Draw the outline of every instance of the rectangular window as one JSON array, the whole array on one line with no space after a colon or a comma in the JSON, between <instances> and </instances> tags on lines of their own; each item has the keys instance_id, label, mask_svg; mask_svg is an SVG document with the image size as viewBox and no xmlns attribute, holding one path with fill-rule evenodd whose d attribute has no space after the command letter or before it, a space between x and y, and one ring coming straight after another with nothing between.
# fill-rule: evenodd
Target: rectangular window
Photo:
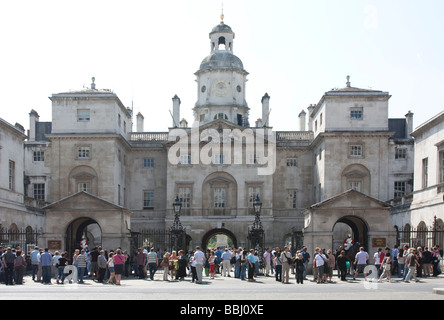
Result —
<instances>
[{"instance_id":1,"label":"rectangular window","mask_svg":"<svg viewBox=\"0 0 444 320\"><path fill-rule=\"evenodd\" d=\"M253 204L257 197L257 196L261 197L260 193L261 189L260 187L249 187L248 190L248 206L249 208L253 208Z\"/></svg>"},{"instance_id":2,"label":"rectangular window","mask_svg":"<svg viewBox=\"0 0 444 320\"><path fill-rule=\"evenodd\" d=\"M44 161L44 151L34 151L33 154L33 161L36 162L40 162Z\"/></svg>"},{"instance_id":3,"label":"rectangular window","mask_svg":"<svg viewBox=\"0 0 444 320\"><path fill-rule=\"evenodd\" d=\"M8 173L9 179L9 188L10 190L14 190L15 188L15 162L13 161L9 161L9 175Z\"/></svg>"},{"instance_id":4,"label":"rectangular window","mask_svg":"<svg viewBox=\"0 0 444 320\"><path fill-rule=\"evenodd\" d=\"M406 192L406 182L404 181L395 181L394 184L394 198L401 198L405 196Z\"/></svg>"},{"instance_id":5,"label":"rectangular window","mask_svg":"<svg viewBox=\"0 0 444 320\"><path fill-rule=\"evenodd\" d=\"M350 112L350 119L353 120L362 120L363 118L363 109L361 108L352 108Z\"/></svg>"},{"instance_id":6,"label":"rectangular window","mask_svg":"<svg viewBox=\"0 0 444 320\"><path fill-rule=\"evenodd\" d=\"M154 168L154 159L152 158L144 158L143 161L143 167L146 168Z\"/></svg>"},{"instance_id":7,"label":"rectangular window","mask_svg":"<svg viewBox=\"0 0 444 320\"><path fill-rule=\"evenodd\" d=\"M443 151L441 152L440 153L440 183L444 183L444 151Z\"/></svg>"},{"instance_id":8,"label":"rectangular window","mask_svg":"<svg viewBox=\"0 0 444 320\"><path fill-rule=\"evenodd\" d=\"M217 208L225 208L226 206L226 189L224 188L215 188L214 191L214 207Z\"/></svg>"},{"instance_id":9,"label":"rectangular window","mask_svg":"<svg viewBox=\"0 0 444 320\"><path fill-rule=\"evenodd\" d=\"M146 208L153 208L154 206L154 191L150 190L148 190L143 192L143 207Z\"/></svg>"},{"instance_id":10,"label":"rectangular window","mask_svg":"<svg viewBox=\"0 0 444 320\"><path fill-rule=\"evenodd\" d=\"M34 199L44 201L45 199L45 184L43 183L35 183L37 184L33 184L33 191Z\"/></svg>"},{"instance_id":11,"label":"rectangular window","mask_svg":"<svg viewBox=\"0 0 444 320\"><path fill-rule=\"evenodd\" d=\"M77 120L80 121L90 121L90 110L88 109L78 109L77 112Z\"/></svg>"},{"instance_id":12,"label":"rectangular window","mask_svg":"<svg viewBox=\"0 0 444 320\"><path fill-rule=\"evenodd\" d=\"M297 209L297 190L288 190L288 204L289 208L296 209Z\"/></svg>"},{"instance_id":13,"label":"rectangular window","mask_svg":"<svg viewBox=\"0 0 444 320\"><path fill-rule=\"evenodd\" d=\"M362 145L350 145L350 153L349 153L351 157L362 157L363 154Z\"/></svg>"},{"instance_id":14,"label":"rectangular window","mask_svg":"<svg viewBox=\"0 0 444 320\"><path fill-rule=\"evenodd\" d=\"M183 207L181 208L186 209L191 207L191 188L187 187L183 187L179 189L178 195Z\"/></svg>"},{"instance_id":15,"label":"rectangular window","mask_svg":"<svg viewBox=\"0 0 444 320\"><path fill-rule=\"evenodd\" d=\"M395 153L395 159L406 159L407 157L407 149L405 148L396 148Z\"/></svg>"},{"instance_id":16,"label":"rectangular window","mask_svg":"<svg viewBox=\"0 0 444 320\"><path fill-rule=\"evenodd\" d=\"M424 158L422 161L422 171L423 169L422 176L422 180L423 188L427 188L428 186L428 158Z\"/></svg>"},{"instance_id":17,"label":"rectangular window","mask_svg":"<svg viewBox=\"0 0 444 320\"><path fill-rule=\"evenodd\" d=\"M286 163L287 167L297 167L297 158L287 158Z\"/></svg>"},{"instance_id":18,"label":"rectangular window","mask_svg":"<svg viewBox=\"0 0 444 320\"><path fill-rule=\"evenodd\" d=\"M91 184L88 182L81 182L79 183L78 184L78 192L82 192L82 191L84 192L91 193Z\"/></svg>"},{"instance_id":19,"label":"rectangular window","mask_svg":"<svg viewBox=\"0 0 444 320\"><path fill-rule=\"evenodd\" d=\"M78 154L77 152L78 159L90 159L90 147L78 147Z\"/></svg>"},{"instance_id":20,"label":"rectangular window","mask_svg":"<svg viewBox=\"0 0 444 320\"><path fill-rule=\"evenodd\" d=\"M350 181L348 182L349 186L349 189L352 189L357 191L362 192L362 181Z\"/></svg>"}]
</instances>

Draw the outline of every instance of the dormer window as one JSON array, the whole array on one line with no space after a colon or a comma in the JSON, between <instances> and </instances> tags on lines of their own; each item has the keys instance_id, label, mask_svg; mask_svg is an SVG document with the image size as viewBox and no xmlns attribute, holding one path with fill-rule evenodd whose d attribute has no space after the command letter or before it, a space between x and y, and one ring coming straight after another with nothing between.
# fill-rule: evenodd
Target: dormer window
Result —
<instances>
[{"instance_id":1,"label":"dormer window","mask_svg":"<svg viewBox=\"0 0 444 320\"><path fill-rule=\"evenodd\" d=\"M223 113L219 113L214 116L214 120L221 119L228 120L228 116L225 114Z\"/></svg>"}]
</instances>

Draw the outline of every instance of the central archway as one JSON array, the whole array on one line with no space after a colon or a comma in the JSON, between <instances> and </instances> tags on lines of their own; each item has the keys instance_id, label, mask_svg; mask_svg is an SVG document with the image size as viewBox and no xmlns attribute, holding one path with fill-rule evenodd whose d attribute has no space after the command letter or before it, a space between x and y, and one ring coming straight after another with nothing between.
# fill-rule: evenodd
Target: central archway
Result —
<instances>
[{"instance_id":1,"label":"central archway","mask_svg":"<svg viewBox=\"0 0 444 320\"><path fill-rule=\"evenodd\" d=\"M333 227L333 248L337 249L344 241L348 234L351 234L353 239L355 243L359 243L361 247L363 247L368 251L368 228L366 223L362 219L355 216L344 216L337 220L337 221Z\"/></svg>"},{"instance_id":2,"label":"central archway","mask_svg":"<svg viewBox=\"0 0 444 320\"><path fill-rule=\"evenodd\" d=\"M87 245L90 250L95 247L101 246L102 242L102 231L100 225L96 221L92 219L87 217L82 217L84 218L79 218L71 222L68 227L66 233L66 249L69 254L73 253L75 249L81 249L83 245Z\"/></svg>"},{"instance_id":3,"label":"central archway","mask_svg":"<svg viewBox=\"0 0 444 320\"><path fill-rule=\"evenodd\" d=\"M218 229L213 229L209 231L203 236L202 241L202 249L205 250L207 249L209 242L214 236L220 235L224 235L231 240L232 244L233 247L237 248L237 240L235 235L230 231L226 229L222 228L216 228Z\"/></svg>"}]
</instances>

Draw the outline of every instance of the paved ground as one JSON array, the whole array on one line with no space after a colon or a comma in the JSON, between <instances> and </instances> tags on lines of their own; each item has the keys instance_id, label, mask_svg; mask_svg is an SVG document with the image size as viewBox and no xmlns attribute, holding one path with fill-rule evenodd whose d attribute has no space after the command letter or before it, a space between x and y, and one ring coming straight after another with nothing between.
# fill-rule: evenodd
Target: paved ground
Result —
<instances>
[{"instance_id":1,"label":"paved ground","mask_svg":"<svg viewBox=\"0 0 444 320\"><path fill-rule=\"evenodd\" d=\"M57 284L45 285L35 282L29 277L25 277L25 284L10 286L0 285L0 295L3 300L9 299L14 300L72 300L76 299L113 300L179 300L184 301L203 300L213 300L217 301L234 300L245 300L259 302L263 300L357 300L391 300L395 299L410 300L444 300L444 295L435 293L434 289L441 288L440 293L444 293L444 277L432 278L424 278L418 283L413 282L405 283L396 278L392 283L385 282L379 283L364 281L363 277L359 277L356 281L341 282L336 277L334 283L324 284L317 284L311 281L305 281L303 285L297 284L292 276L290 284L281 284L272 277L258 277L256 282L241 281L240 279L217 276L211 280L205 277L203 284L191 283L190 277L183 281L163 281L160 272L155 275L155 280L123 279L121 286L96 283L86 278L85 284Z\"/></svg>"}]
</instances>

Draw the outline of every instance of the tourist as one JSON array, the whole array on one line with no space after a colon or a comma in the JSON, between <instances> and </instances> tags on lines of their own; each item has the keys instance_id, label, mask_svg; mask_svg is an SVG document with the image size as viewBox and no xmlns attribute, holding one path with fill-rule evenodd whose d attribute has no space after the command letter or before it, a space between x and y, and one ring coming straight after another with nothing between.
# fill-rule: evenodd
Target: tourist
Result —
<instances>
[{"instance_id":1,"label":"tourist","mask_svg":"<svg viewBox=\"0 0 444 320\"><path fill-rule=\"evenodd\" d=\"M398 271L397 273L399 278L401 278L404 273L405 265L405 260L404 251L408 249L407 245L405 245L400 249L399 249L397 258L398 262Z\"/></svg>"},{"instance_id":2,"label":"tourist","mask_svg":"<svg viewBox=\"0 0 444 320\"><path fill-rule=\"evenodd\" d=\"M115 275L116 285L121 285L121 279L123 272L125 260L125 256L122 253L120 248L118 248L117 250L116 248L116 252L113 256L113 259L115 271Z\"/></svg>"},{"instance_id":3,"label":"tourist","mask_svg":"<svg viewBox=\"0 0 444 320\"><path fill-rule=\"evenodd\" d=\"M422 263L423 269L423 273L425 277L430 277L433 271L432 270L432 262L433 260L432 253L430 252L428 247L425 247L423 253L423 265Z\"/></svg>"},{"instance_id":4,"label":"tourist","mask_svg":"<svg viewBox=\"0 0 444 320\"><path fill-rule=\"evenodd\" d=\"M432 261L433 267L433 277L437 277L440 273L441 275L441 270L439 264L441 260L441 256L440 252L439 247L435 246L433 249L433 256L432 254L433 259Z\"/></svg>"},{"instance_id":5,"label":"tourist","mask_svg":"<svg viewBox=\"0 0 444 320\"><path fill-rule=\"evenodd\" d=\"M138 248L137 259L138 273L139 279L145 279L145 267L146 255L143 250L143 248Z\"/></svg>"},{"instance_id":6,"label":"tourist","mask_svg":"<svg viewBox=\"0 0 444 320\"><path fill-rule=\"evenodd\" d=\"M32 280L35 281L37 276L37 281L41 281L40 280L37 275L38 275L40 267L40 255L39 248L37 247L35 247L33 251L32 251L30 255L31 257L32 275Z\"/></svg>"},{"instance_id":7,"label":"tourist","mask_svg":"<svg viewBox=\"0 0 444 320\"><path fill-rule=\"evenodd\" d=\"M239 261L240 267L240 279L242 280L246 280L247 278L247 274L246 274L248 262L248 254L247 250L243 250L240 257Z\"/></svg>"},{"instance_id":8,"label":"tourist","mask_svg":"<svg viewBox=\"0 0 444 320\"><path fill-rule=\"evenodd\" d=\"M68 259L66 258L66 254L67 253L63 252L57 262L56 267L58 272L57 275L56 280L57 284L64 283L65 278L65 274L64 270L65 268L68 264Z\"/></svg>"},{"instance_id":9,"label":"tourist","mask_svg":"<svg viewBox=\"0 0 444 320\"><path fill-rule=\"evenodd\" d=\"M419 257L416 250L412 248L406 260L406 263L408 266L409 271L405 280L404 281L408 283L412 276L414 278L415 282L419 282L415 273L416 270L420 270L417 268L420 268Z\"/></svg>"},{"instance_id":10,"label":"tourist","mask_svg":"<svg viewBox=\"0 0 444 320\"><path fill-rule=\"evenodd\" d=\"M197 280L196 283L198 284L202 284L202 274L204 261L205 259L204 254L201 250L199 246L197 246L194 255L194 259L196 263L195 267L196 269Z\"/></svg>"},{"instance_id":11,"label":"tourist","mask_svg":"<svg viewBox=\"0 0 444 320\"><path fill-rule=\"evenodd\" d=\"M21 249L16 251L16 257L14 263L15 283L20 285L23 284L23 279L26 263L26 261Z\"/></svg>"},{"instance_id":12,"label":"tourist","mask_svg":"<svg viewBox=\"0 0 444 320\"><path fill-rule=\"evenodd\" d=\"M94 247L92 251L90 253L90 270L91 280L94 281L96 277L97 279L98 268L97 263L98 265L98 257L100 256L100 252L98 247Z\"/></svg>"},{"instance_id":13,"label":"tourist","mask_svg":"<svg viewBox=\"0 0 444 320\"><path fill-rule=\"evenodd\" d=\"M85 253L85 249L82 249L80 254L78 256L77 254L76 260L78 272L78 283L82 284L84 283L83 279L86 274L87 266L87 257Z\"/></svg>"},{"instance_id":14,"label":"tourist","mask_svg":"<svg viewBox=\"0 0 444 320\"><path fill-rule=\"evenodd\" d=\"M289 275L290 269L292 265L292 257L289 248L285 246L282 253L281 252L280 260L282 264L282 284L289 284Z\"/></svg>"},{"instance_id":15,"label":"tourist","mask_svg":"<svg viewBox=\"0 0 444 320\"><path fill-rule=\"evenodd\" d=\"M303 279L304 281L303 274L304 276L305 267L302 253L299 252L296 257L295 262L296 276L296 280L297 284L303 284Z\"/></svg>"},{"instance_id":16,"label":"tourist","mask_svg":"<svg viewBox=\"0 0 444 320\"><path fill-rule=\"evenodd\" d=\"M178 263L178 259L176 251L172 251L172 253L170 257L169 258L169 269L172 281L175 280L177 264Z\"/></svg>"},{"instance_id":17,"label":"tourist","mask_svg":"<svg viewBox=\"0 0 444 320\"><path fill-rule=\"evenodd\" d=\"M382 274L382 270L381 266L382 262L384 259L385 255L382 251L382 248L378 248L377 252L375 253L373 259L374 257L374 264L378 271L378 279ZM399 260L398 258L398 262L399 264Z\"/></svg>"},{"instance_id":18,"label":"tourist","mask_svg":"<svg viewBox=\"0 0 444 320\"><path fill-rule=\"evenodd\" d=\"M325 265L328 259L327 257L320 248L316 248L316 253L317 253L314 258L314 263L315 269L317 272L316 276L316 280L317 284L324 283L325 283L324 274L325 268L324 264Z\"/></svg>"},{"instance_id":19,"label":"tourist","mask_svg":"<svg viewBox=\"0 0 444 320\"><path fill-rule=\"evenodd\" d=\"M417 272L416 276L418 277L422 277L422 268L423 260L422 247L417 247L416 251L415 249L413 253L417 255L417 260L418 264L416 264L416 269L417 267L416 274Z\"/></svg>"},{"instance_id":20,"label":"tourist","mask_svg":"<svg viewBox=\"0 0 444 320\"><path fill-rule=\"evenodd\" d=\"M154 280L154 276L157 269L158 263L158 259L157 254L155 251L154 247L150 249L150 251L147 256L148 264L148 268L150 276L149 276L151 280Z\"/></svg>"},{"instance_id":21,"label":"tourist","mask_svg":"<svg viewBox=\"0 0 444 320\"><path fill-rule=\"evenodd\" d=\"M115 269L113 255L114 257L114 252L110 252L108 256L107 267L108 270L110 274L110 276L108 279L107 283L110 284L115 284L116 277L115 276Z\"/></svg>"},{"instance_id":22,"label":"tourist","mask_svg":"<svg viewBox=\"0 0 444 320\"><path fill-rule=\"evenodd\" d=\"M380 282L386 277L388 281L392 282L391 281L391 275L392 263L392 259L391 255L390 248L387 247L385 250L386 251L385 254L383 261L380 267L381 268L383 269L383 273L381 275L379 279L379 283Z\"/></svg>"},{"instance_id":23,"label":"tourist","mask_svg":"<svg viewBox=\"0 0 444 320\"><path fill-rule=\"evenodd\" d=\"M327 259L328 257L327 263L326 265L328 270L326 275L328 278L328 282L331 283L332 283L333 271L335 267L336 263L336 261L335 257L332 253L331 249L330 248L327 252Z\"/></svg>"},{"instance_id":24,"label":"tourist","mask_svg":"<svg viewBox=\"0 0 444 320\"><path fill-rule=\"evenodd\" d=\"M301 251L303 258L305 271L304 272L304 276L303 274L304 280L307 280L306 276L309 263L310 259L311 258L309 253L307 252L307 248L304 246Z\"/></svg>"},{"instance_id":25,"label":"tourist","mask_svg":"<svg viewBox=\"0 0 444 320\"><path fill-rule=\"evenodd\" d=\"M265 272L265 276L268 277L270 276L271 268L271 248L266 248L265 253L264 251L264 256Z\"/></svg>"},{"instance_id":26,"label":"tourist","mask_svg":"<svg viewBox=\"0 0 444 320\"><path fill-rule=\"evenodd\" d=\"M169 259L170 255L169 252L166 252L163 257L162 260L161 265L160 265L163 269L163 279L164 281L168 281L169 269Z\"/></svg>"},{"instance_id":27,"label":"tourist","mask_svg":"<svg viewBox=\"0 0 444 320\"><path fill-rule=\"evenodd\" d=\"M43 255L42 253L40 259L41 261L43 281L41 282L44 284L51 284L51 272L52 260L52 256L49 252L49 248L45 248Z\"/></svg>"},{"instance_id":28,"label":"tourist","mask_svg":"<svg viewBox=\"0 0 444 320\"><path fill-rule=\"evenodd\" d=\"M361 273L364 273L364 279L366 280L367 273L366 275L365 270L365 268L369 259L369 255L368 254L364 249L363 247L360 247L360 252L357 253L355 257L355 261L354 263L356 266L356 271L354 275L353 280L356 280L356 276Z\"/></svg>"},{"instance_id":29,"label":"tourist","mask_svg":"<svg viewBox=\"0 0 444 320\"><path fill-rule=\"evenodd\" d=\"M101 249L100 254L97 259L97 269L98 271L97 282L102 283L104 282L107 266L107 260L105 256L105 251Z\"/></svg>"},{"instance_id":30,"label":"tourist","mask_svg":"<svg viewBox=\"0 0 444 320\"><path fill-rule=\"evenodd\" d=\"M211 254L211 250L209 249L208 248L205 252L205 257L204 268L205 276L209 277L210 273L210 269L209 260Z\"/></svg>"},{"instance_id":31,"label":"tourist","mask_svg":"<svg viewBox=\"0 0 444 320\"><path fill-rule=\"evenodd\" d=\"M254 278L254 270L255 262L254 249L250 249L250 252L248 256L248 280L249 282L256 281Z\"/></svg>"},{"instance_id":32,"label":"tourist","mask_svg":"<svg viewBox=\"0 0 444 320\"><path fill-rule=\"evenodd\" d=\"M215 275L215 265L216 257L214 253L214 251L210 251L210 255L208 261L209 267L209 271L210 279L214 279Z\"/></svg>"},{"instance_id":33,"label":"tourist","mask_svg":"<svg viewBox=\"0 0 444 320\"><path fill-rule=\"evenodd\" d=\"M282 280L282 264L281 259L280 257L281 253L279 248L276 248L276 252L275 250L274 255L273 261L275 270L275 277L276 281L281 282Z\"/></svg>"},{"instance_id":34,"label":"tourist","mask_svg":"<svg viewBox=\"0 0 444 320\"><path fill-rule=\"evenodd\" d=\"M56 279L58 275L58 270L57 265L58 261L61 257L60 253L59 251L55 251L54 256L52 258L52 268L51 272L54 274L54 278Z\"/></svg>"},{"instance_id":35,"label":"tourist","mask_svg":"<svg viewBox=\"0 0 444 320\"><path fill-rule=\"evenodd\" d=\"M184 280L186 276L186 268L188 264L188 261L183 250L179 250L178 265L178 269L176 275L176 279L180 280Z\"/></svg>"},{"instance_id":36,"label":"tourist","mask_svg":"<svg viewBox=\"0 0 444 320\"><path fill-rule=\"evenodd\" d=\"M224 277L228 276L228 277L232 276L230 274L231 264L230 262L232 255L228 248L225 248L224 252L221 256L222 264L223 275Z\"/></svg>"},{"instance_id":37,"label":"tourist","mask_svg":"<svg viewBox=\"0 0 444 320\"><path fill-rule=\"evenodd\" d=\"M337 265L340 276L341 281L348 281L346 280L347 270L347 266L348 258L347 258L345 250L341 250L339 255L337 259Z\"/></svg>"},{"instance_id":38,"label":"tourist","mask_svg":"<svg viewBox=\"0 0 444 320\"><path fill-rule=\"evenodd\" d=\"M191 282L194 283L196 282L198 278L197 279L196 266L196 262L194 258L194 252L196 251L193 251L190 256L189 260L190 266L190 270L192 278Z\"/></svg>"},{"instance_id":39,"label":"tourist","mask_svg":"<svg viewBox=\"0 0 444 320\"><path fill-rule=\"evenodd\" d=\"M6 280L5 284L8 285L14 285L13 280L14 264L16 257L16 256L13 252L12 254L12 250L9 246L6 251L2 256L3 265L5 270L6 276Z\"/></svg>"}]
</instances>

